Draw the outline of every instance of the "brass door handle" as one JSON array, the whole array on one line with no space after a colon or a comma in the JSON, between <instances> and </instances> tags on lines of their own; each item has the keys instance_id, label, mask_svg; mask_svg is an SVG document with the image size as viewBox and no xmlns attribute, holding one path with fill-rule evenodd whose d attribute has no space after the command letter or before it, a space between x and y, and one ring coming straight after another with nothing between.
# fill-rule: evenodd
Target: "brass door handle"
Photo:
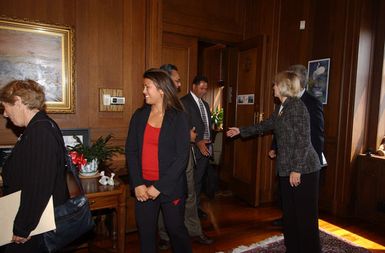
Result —
<instances>
[{"instance_id":1,"label":"brass door handle","mask_svg":"<svg viewBox=\"0 0 385 253\"><path fill-rule=\"evenodd\" d=\"M258 123L262 122L264 119L264 113L262 112L260 113L259 114L259 119Z\"/></svg>"},{"instance_id":2,"label":"brass door handle","mask_svg":"<svg viewBox=\"0 0 385 253\"><path fill-rule=\"evenodd\" d=\"M259 112L254 112L253 119L253 124L256 125L254 124L258 123L259 116Z\"/></svg>"},{"instance_id":3,"label":"brass door handle","mask_svg":"<svg viewBox=\"0 0 385 253\"><path fill-rule=\"evenodd\" d=\"M262 112L254 112L254 120L253 118L254 125L259 123L263 121L264 117L264 113Z\"/></svg>"}]
</instances>

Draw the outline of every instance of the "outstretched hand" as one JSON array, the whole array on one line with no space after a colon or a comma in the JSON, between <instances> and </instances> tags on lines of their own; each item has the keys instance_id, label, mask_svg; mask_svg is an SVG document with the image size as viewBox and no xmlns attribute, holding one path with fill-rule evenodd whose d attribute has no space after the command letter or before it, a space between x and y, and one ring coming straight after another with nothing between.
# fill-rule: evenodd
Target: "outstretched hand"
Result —
<instances>
[{"instance_id":1,"label":"outstretched hand","mask_svg":"<svg viewBox=\"0 0 385 253\"><path fill-rule=\"evenodd\" d=\"M240 135L240 129L236 127L230 127L228 131L227 130L226 135L227 137L231 137L231 138L238 135L239 133Z\"/></svg>"}]
</instances>

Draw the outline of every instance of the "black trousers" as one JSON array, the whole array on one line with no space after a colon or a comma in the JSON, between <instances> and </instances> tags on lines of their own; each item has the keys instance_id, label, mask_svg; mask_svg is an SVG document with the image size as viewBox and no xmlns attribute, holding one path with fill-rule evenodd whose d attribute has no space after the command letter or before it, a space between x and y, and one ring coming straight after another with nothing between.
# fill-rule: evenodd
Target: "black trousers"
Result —
<instances>
[{"instance_id":1,"label":"black trousers","mask_svg":"<svg viewBox=\"0 0 385 253\"><path fill-rule=\"evenodd\" d=\"M141 248L141 253L157 253L157 242L156 238L157 234L157 222L160 209L162 210L163 218L167 231L169 235L172 248L174 253L191 253L192 251L190 239L184 223L185 199L181 198L177 203L163 200L161 195L157 199L140 202L136 200L135 207L136 220L138 228Z\"/></svg>"},{"instance_id":2,"label":"black trousers","mask_svg":"<svg viewBox=\"0 0 385 253\"><path fill-rule=\"evenodd\" d=\"M319 182L319 171L313 173L301 175L301 182L299 186L295 187L290 186L289 177L280 177L280 181L284 226L284 240L287 253L317 253L321 252L318 223L318 204Z\"/></svg>"}]
</instances>

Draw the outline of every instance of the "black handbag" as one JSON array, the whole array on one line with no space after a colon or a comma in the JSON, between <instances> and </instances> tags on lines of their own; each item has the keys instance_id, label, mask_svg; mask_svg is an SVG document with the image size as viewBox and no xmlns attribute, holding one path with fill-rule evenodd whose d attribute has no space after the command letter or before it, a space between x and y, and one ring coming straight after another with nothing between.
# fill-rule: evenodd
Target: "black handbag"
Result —
<instances>
[{"instance_id":1,"label":"black handbag","mask_svg":"<svg viewBox=\"0 0 385 253\"><path fill-rule=\"evenodd\" d=\"M84 193L80 180L76 171L76 167L73 164L67 150L64 147L65 153L65 162L66 170L72 174L81 193L80 195L69 199L63 204L54 208L56 229L45 233L43 235L45 245L48 252L56 252L75 240L93 228L95 224L94 223L87 198Z\"/></svg>"}]
</instances>

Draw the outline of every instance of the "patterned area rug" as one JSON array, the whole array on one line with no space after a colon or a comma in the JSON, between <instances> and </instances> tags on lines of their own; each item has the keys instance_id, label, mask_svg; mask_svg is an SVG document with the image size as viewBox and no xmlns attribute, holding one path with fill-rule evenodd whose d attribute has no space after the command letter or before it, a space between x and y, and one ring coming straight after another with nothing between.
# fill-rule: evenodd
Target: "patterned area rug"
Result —
<instances>
[{"instance_id":1,"label":"patterned area rug","mask_svg":"<svg viewBox=\"0 0 385 253\"><path fill-rule=\"evenodd\" d=\"M322 253L370 253L370 251L355 244L344 239L328 233L320 229L320 237L322 249ZM229 251L226 253L285 253L285 248L283 240L283 234L278 236L274 236L260 242L253 244L249 246L240 246L235 249Z\"/></svg>"}]
</instances>

